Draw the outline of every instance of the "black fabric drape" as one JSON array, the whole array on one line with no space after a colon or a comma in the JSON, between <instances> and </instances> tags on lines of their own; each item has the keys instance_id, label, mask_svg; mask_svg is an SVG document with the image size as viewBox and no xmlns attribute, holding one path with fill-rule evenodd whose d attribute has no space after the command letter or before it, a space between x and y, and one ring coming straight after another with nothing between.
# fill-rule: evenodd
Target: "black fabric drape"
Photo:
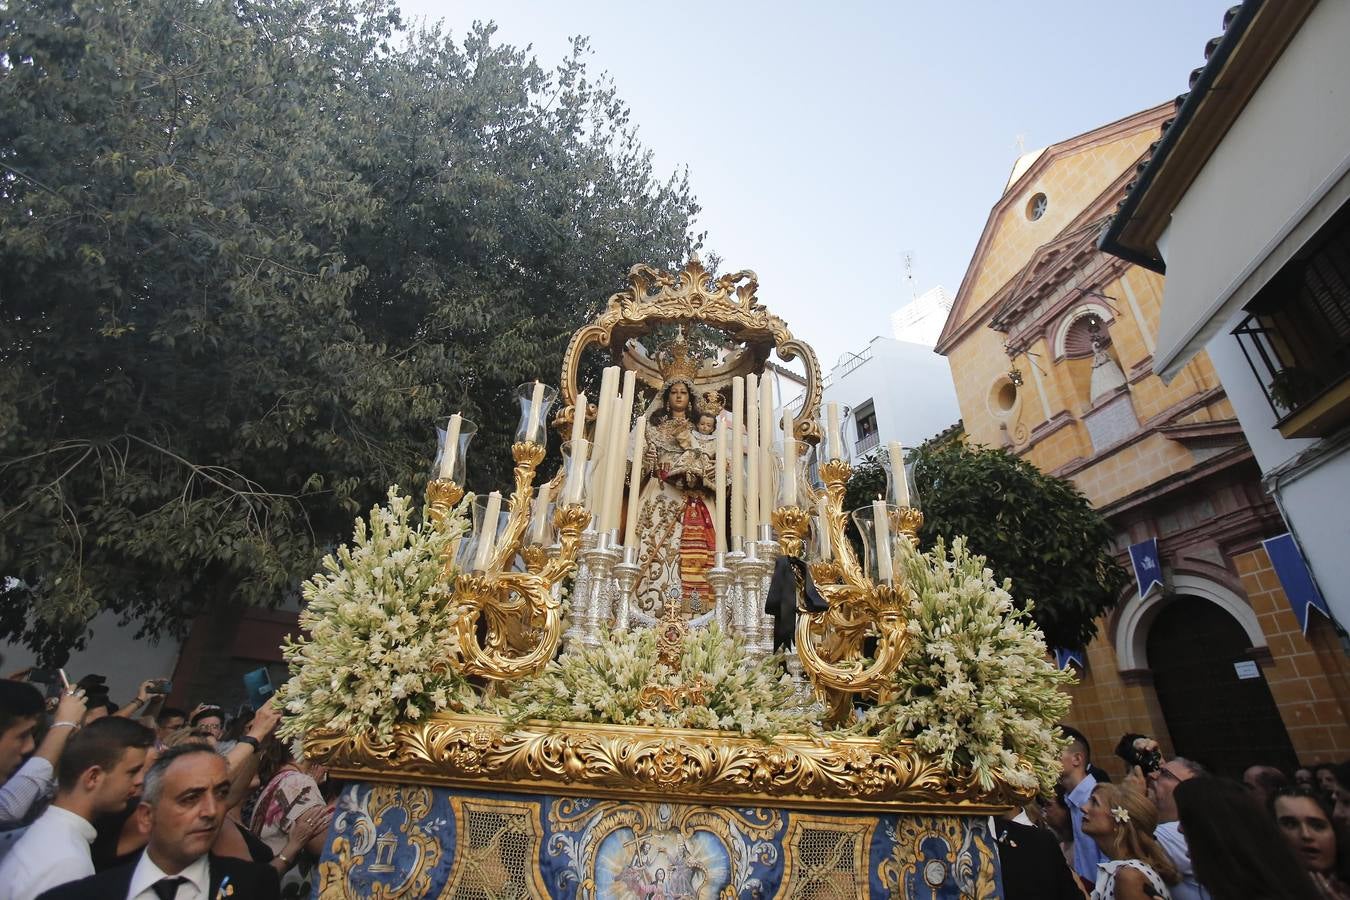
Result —
<instances>
[{"instance_id":1,"label":"black fabric drape","mask_svg":"<svg viewBox=\"0 0 1350 900\"><path fill-rule=\"evenodd\" d=\"M819 612L827 609L827 604L814 585L806 562L801 558L782 555L777 558L767 595L764 612L775 617L773 650L791 646L794 640L799 598L804 604L806 609L812 612Z\"/></svg>"}]
</instances>

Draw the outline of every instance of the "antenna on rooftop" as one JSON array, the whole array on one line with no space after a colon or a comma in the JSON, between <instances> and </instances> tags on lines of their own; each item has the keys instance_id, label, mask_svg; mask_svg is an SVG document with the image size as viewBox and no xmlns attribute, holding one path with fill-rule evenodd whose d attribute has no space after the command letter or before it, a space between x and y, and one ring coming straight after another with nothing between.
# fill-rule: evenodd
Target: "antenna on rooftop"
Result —
<instances>
[{"instance_id":1,"label":"antenna on rooftop","mask_svg":"<svg viewBox=\"0 0 1350 900\"><path fill-rule=\"evenodd\" d=\"M906 275L911 291L911 299L917 299L917 292L914 277L914 255L912 251L906 251L904 254L904 264Z\"/></svg>"}]
</instances>

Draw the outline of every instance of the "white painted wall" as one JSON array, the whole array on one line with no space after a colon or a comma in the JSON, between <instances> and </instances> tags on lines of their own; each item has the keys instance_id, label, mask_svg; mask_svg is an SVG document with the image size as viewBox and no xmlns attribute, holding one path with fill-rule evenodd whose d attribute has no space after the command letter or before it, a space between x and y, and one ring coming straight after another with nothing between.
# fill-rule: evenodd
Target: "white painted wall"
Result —
<instances>
[{"instance_id":1,"label":"white painted wall","mask_svg":"<svg viewBox=\"0 0 1350 900\"><path fill-rule=\"evenodd\" d=\"M867 346L872 358L846 374L839 375L840 367L836 367L824 392L824 402L836 402L856 409L870 399L874 405L881 445L896 439L908 448L919 444L957 422L960 417L960 410L947 361L929 347L878 336ZM847 437L856 444L856 430Z\"/></svg>"},{"instance_id":2,"label":"white painted wall","mask_svg":"<svg viewBox=\"0 0 1350 900\"><path fill-rule=\"evenodd\" d=\"M1272 255L1282 238L1296 229L1315 230L1340 203L1314 206L1330 192L1347 188L1342 177L1350 157L1350 9L1348 0L1318 3L1176 207L1161 247L1168 265L1155 366L1167 379L1215 335L1214 330L1245 302L1278 270L1303 241L1288 242Z\"/></svg>"},{"instance_id":3,"label":"white painted wall","mask_svg":"<svg viewBox=\"0 0 1350 900\"><path fill-rule=\"evenodd\" d=\"M1276 417L1231 331L1243 317L1241 309L1350 196L1350 190L1350 22L1350 0L1318 3L1178 204L1159 247L1168 264L1156 359L1157 370L1168 378L1204 346L1224 386L1263 474L1281 473L1273 492L1326 600L1340 623L1350 621L1350 444L1316 439L1285 439L1275 428Z\"/></svg>"},{"instance_id":4,"label":"white painted wall","mask_svg":"<svg viewBox=\"0 0 1350 900\"><path fill-rule=\"evenodd\" d=\"M1288 523L1303 551L1319 588L1340 624L1350 624L1350 443L1324 455L1319 464L1298 466L1300 453L1310 458L1324 442L1320 439L1285 439L1275 427L1276 418L1235 337L1229 333L1244 314L1239 313L1205 347L1264 475L1278 469L1292 470L1276 484L1276 496Z\"/></svg>"},{"instance_id":5,"label":"white painted wall","mask_svg":"<svg viewBox=\"0 0 1350 900\"><path fill-rule=\"evenodd\" d=\"M85 650L73 653L64 668L72 682L88 674L105 675L113 702L124 703L133 699L140 684L149 678L172 677L181 646L177 640L163 639L156 643L148 639L136 639L136 625L120 626L116 614L104 611L91 622L93 631ZM24 647L9 644L0 645L0 653L3 657L3 675L35 665L34 655Z\"/></svg>"}]
</instances>

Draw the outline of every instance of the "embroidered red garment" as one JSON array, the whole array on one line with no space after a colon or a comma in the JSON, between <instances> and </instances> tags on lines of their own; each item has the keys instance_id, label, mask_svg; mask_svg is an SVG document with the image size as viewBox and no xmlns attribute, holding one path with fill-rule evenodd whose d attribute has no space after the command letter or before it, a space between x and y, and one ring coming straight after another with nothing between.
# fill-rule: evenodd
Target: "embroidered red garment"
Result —
<instances>
[{"instance_id":1,"label":"embroidered red garment","mask_svg":"<svg viewBox=\"0 0 1350 900\"><path fill-rule=\"evenodd\" d=\"M687 495L682 522L682 533L680 545L680 573L682 589L686 599L696 594L703 600L703 609L710 608L713 596L706 575L713 562L715 539L714 525L709 510L701 497L692 493Z\"/></svg>"}]
</instances>

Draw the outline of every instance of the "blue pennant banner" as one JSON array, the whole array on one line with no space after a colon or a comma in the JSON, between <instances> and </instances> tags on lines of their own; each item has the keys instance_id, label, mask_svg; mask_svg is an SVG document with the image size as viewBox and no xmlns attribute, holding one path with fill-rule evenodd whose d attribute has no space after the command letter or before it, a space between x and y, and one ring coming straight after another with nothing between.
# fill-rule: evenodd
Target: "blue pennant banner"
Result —
<instances>
[{"instance_id":1,"label":"blue pennant banner","mask_svg":"<svg viewBox=\"0 0 1350 900\"><path fill-rule=\"evenodd\" d=\"M1306 633L1311 609L1315 608L1328 618L1332 618L1329 608L1316 585L1302 554L1290 532L1262 541L1284 591L1304 633Z\"/></svg>"},{"instance_id":2,"label":"blue pennant banner","mask_svg":"<svg viewBox=\"0 0 1350 900\"><path fill-rule=\"evenodd\" d=\"M1085 651L1081 649L1075 650L1060 648L1056 648L1054 652L1057 668L1063 670L1067 668L1071 665L1076 665L1080 671L1086 671L1086 656Z\"/></svg>"},{"instance_id":3,"label":"blue pennant banner","mask_svg":"<svg viewBox=\"0 0 1350 900\"><path fill-rule=\"evenodd\" d=\"M1161 589L1164 585L1159 553L1156 537L1134 544L1129 547L1129 553L1140 596L1145 597L1152 591L1155 585Z\"/></svg>"}]
</instances>

